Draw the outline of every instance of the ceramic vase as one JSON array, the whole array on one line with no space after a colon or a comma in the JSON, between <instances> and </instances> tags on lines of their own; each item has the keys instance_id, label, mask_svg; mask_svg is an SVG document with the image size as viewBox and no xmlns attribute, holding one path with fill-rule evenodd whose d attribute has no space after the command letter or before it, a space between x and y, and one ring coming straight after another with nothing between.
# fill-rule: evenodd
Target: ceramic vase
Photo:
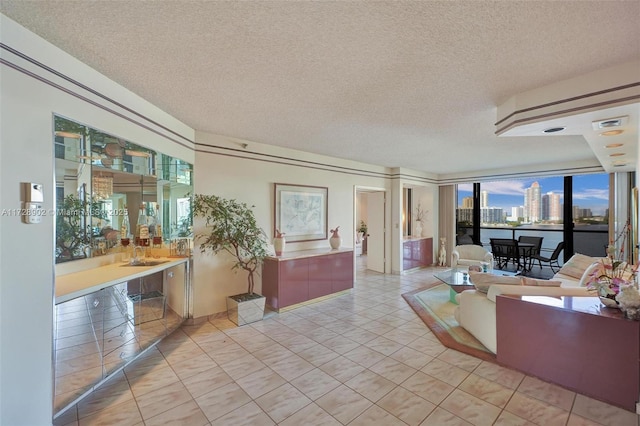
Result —
<instances>
[{"instance_id":1,"label":"ceramic vase","mask_svg":"<svg viewBox=\"0 0 640 426\"><path fill-rule=\"evenodd\" d=\"M284 235L283 237L278 237L274 238L273 242L276 256L280 256L284 253L286 242Z\"/></svg>"},{"instance_id":2,"label":"ceramic vase","mask_svg":"<svg viewBox=\"0 0 640 426\"><path fill-rule=\"evenodd\" d=\"M331 237L329 240L331 248L334 249L339 249L341 245L342 239L341 237Z\"/></svg>"},{"instance_id":3,"label":"ceramic vase","mask_svg":"<svg viewBox=\"0 0 640 426\"><path fill-rule=\"evenodd\" d=\"M416 237L421 237L423 228L422 229L422 224L420 221L416 221L413 235Z\"/></svg>"},{"instance_id":4,"label":"ceramic vase","mask_svg":"<svg viewBox=\"0 0 640 426\"><path fill-rule=\"evenodd\" d=\"M342 240L339 234L339 226L334 229L330 229L331 235L332 234L329 240L331 248L335 250L340 248Z\"/></svg>"}]
</instances>

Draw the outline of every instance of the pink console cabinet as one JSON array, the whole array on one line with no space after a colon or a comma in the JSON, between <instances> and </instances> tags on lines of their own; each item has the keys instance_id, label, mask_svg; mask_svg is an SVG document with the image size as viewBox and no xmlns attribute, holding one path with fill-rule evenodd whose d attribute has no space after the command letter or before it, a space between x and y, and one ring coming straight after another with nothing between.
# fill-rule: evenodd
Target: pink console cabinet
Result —
<instances>
[{"instance_id":1,"label":"pink console cabinet","mask_svg":"<svg viewBox=\"0 0 640 426\"><path fill-rule=\"evenodd\" d=\"M409 237L405 237L403 244L403 270L407 270L415 268L428 266L433 264L433 238Z\"/></svg>"},{"instance_id":2,"label":"pink console cabinet","mask_svg":"<svg viewBox=\"0 0 640 426\"><path fill-rule=\"evenodd\" d=\"M603 307L597 297L564 297L560 298L525 296L498 296L496 301L497 331L497 361L504 365L594 398L635 412L640 390L640 322L625 319L620 310Z\"/></svg>"},{"instance_id":3,"label":"pink console cabinet","mask_svg":"<svg viewBox=\"0 0 640 426\"><path fill-rule=\"evenodd\" d=\"M277 310L324 296L352 288L354 280L354 257L352 249L341 249L335 250L323 249L284 253L282 256L265 258L262 275L262 293L266 298L266 303L271 307Z\"/></svg>"}]
</instances>

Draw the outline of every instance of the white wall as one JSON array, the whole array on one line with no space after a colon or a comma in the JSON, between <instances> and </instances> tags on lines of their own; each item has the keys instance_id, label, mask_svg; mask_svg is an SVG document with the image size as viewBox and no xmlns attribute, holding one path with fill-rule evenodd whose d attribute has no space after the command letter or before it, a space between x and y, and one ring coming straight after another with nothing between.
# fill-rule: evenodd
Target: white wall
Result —
<instances>
[{"instance_id":1,"label":"white wall","mask_svg":"<svg viewBox=\"0 0 640 426\"><path fill-rule=\"evenodd\" d=\"M398 241L402 238L391 224L390 205L399 203L399 197L391 187L402 180L402 175L386 168L205 134L197 134L198 152L194 153L194 130L0 14L1 56L4 62L0 68L0 209L20 209L20 182L36 182L44 184L45 209L52 209L55 194L52 115L58 114L119 137L195 164L195 192L229 196L255 205L259 224L271 235L273 231L273 182L321 186L329 187L328 228L340 226L342 236L354 235L354 187L387 188L393 197L387 207L387 252L392 249L391 240ZM51 423L53 394L52 337L54 278L54 216L48 216L38 225L22 224L19 216L0 213L0 425L45 425ZM225 311L224 297L245 290L245 277L229 273L228 262L202 255L195 251L195 317ZM328 241L288 244L288 251L328 246ZM61 74L55 74L40 66L37 61Z\"/></svg>"},{"instance_id":2,"label":"white wall","mask_svg":"<svg viewBox=\"0 0 640 426\"><path fill-rule=\"evenodd\" d=\"M295 184L328 187L328 226L330 230L339 225L344 247L353 247L355 213L354 187L359 186L385 188L390 188L389 176L385 168L246 141L232 140L226 137L196 132L197 149L195 167L195 193L212 194L232 198L255 206L254 210L258 223L272 240L273 236L274 183ZM226 311L225 298L230 295L246 292L246 274L241 271L236 274L230 271L229 259L199 253L197 240L194 261L194 317L198 317ZM298 243L287 242L286 251L295 251L329 246L328 240ZM202 222L196 220L194 224L195 234L203 232ZM256 283L256 292L262 290L260 277ZM240 146L244 143L249 144L245 150Z\"/></svg>"},{"instance_id":3,"label":"white wall","mask_svg":"<svg viewBox=\"0 0 640 426\"><path fill-rule=\"evenodd\" d=\"M1 58L8 63L0 66L0 209L20 209L20 182L35 182L44 184L44 209L53 209L55 196L52 115L56 113L154 149L193 162L193 131L157 108L66 54L4 16L0 15L1 40L6 47L0 49ZM0 216L0 425L45 425L51 423L53 394L52 337L54 278L54 217L48 214L40 224L31 225L23 224L19 216L6 212ZM103 94L110 99L105 99L30 62L29 57ZM145 117L139 116L117 105L111 99L115 100ZM24 54L28 59L14 54L10 48ZM43 81L28 75L27 71L39 76ZM157 124L176 132L178 136Z\"/></svg>"}]
</instances>

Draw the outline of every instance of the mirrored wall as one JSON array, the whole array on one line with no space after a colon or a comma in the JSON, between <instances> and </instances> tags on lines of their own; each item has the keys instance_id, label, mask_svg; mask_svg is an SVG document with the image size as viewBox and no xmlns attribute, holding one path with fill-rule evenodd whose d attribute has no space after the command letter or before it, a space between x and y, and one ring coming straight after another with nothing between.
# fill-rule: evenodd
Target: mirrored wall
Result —
<instances>
[{"instance_id":1,"label":"mirrored wall","mask_svg":"<svg viewBox=\"0 0 640 426\"><path fill-rule=\"evenodd\" d=\"M113 253L128 244L153 245L167 245L173 239L192 236L192 218L190 208L190 195L193 191L192 180L193 168L191 164L92 128L60 116L54 116L54 137L56 192L56 239L55 262L58 263ZM150 236L144 241L138 240L141 221L146 225Z\"/></svg>"}]
</instances>

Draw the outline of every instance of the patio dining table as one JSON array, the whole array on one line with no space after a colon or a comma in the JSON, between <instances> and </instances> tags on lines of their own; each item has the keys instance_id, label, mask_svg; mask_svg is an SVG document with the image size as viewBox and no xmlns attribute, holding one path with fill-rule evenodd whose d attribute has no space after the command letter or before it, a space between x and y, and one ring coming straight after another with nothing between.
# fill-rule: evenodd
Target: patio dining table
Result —
<instances>
[{"instance_id":1,"label":"patio dining table","mask_svg":"<svg viewBox=\"0 0 640 426\"><path fill-rule=\"evenodd\" d=\"M521 271L523 274L531 270L533 257L536 253L537 245L533 243L521 242L514 239L492 239L491 242L492 250L499 269L506 267L509 262L516 263L517 269Z\"/></svg>"}]
</instances>

